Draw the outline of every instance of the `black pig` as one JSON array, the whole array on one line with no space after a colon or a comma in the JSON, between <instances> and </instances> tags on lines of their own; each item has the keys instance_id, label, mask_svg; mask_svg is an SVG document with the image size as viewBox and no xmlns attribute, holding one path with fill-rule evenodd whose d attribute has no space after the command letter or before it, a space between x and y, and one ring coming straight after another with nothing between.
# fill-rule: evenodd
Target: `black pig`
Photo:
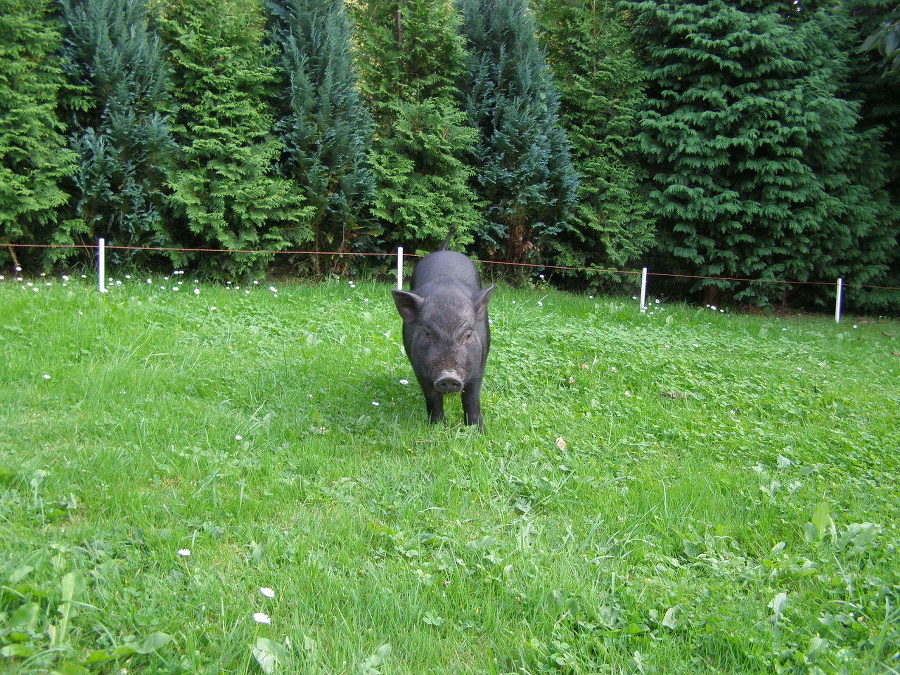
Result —
<instances>
[{"instance_id":1,"label":"black pig","mask_svg":"<svg viewBox=\"0 0 900 675\"><path fill-rule=\"evenodd\" d=\"M411 291L393 290L392 294L398 311L403 319L403 338L405 350L422 390L431 422L436 423L444 419L443 394L461 392L465 423L484 429L480 403L480 393L490 342L487 306L495 286L482 289L478 273L472 261L465 255L447 250L439 250L423 258L414 269Z\"/></svg>"}]
</instances>

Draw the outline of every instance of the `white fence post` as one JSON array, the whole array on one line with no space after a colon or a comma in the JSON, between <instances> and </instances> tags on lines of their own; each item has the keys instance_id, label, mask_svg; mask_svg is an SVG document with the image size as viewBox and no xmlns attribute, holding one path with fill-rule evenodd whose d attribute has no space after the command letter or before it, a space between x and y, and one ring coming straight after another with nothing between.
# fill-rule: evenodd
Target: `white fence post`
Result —
<instances>
[{"instance_id":1,"label":"white fence post","mask_svg":"<svg viewBox=\"0 0 900 675\"><path fill-rule=\"evenodd\" d=\"M642 276L640 298L640 311L643 313L646 309L646 294L647 282L648 268L644 267L642 272Z\"/></svg>"},{"instance_id":2,"label":"white fence post","mask_svg":"<svg viewBox=\"0 0 900 675\"><path fill-rule=\"evenodd\" d=\"M99 292L104 293L106 292L105 281L105 238L98 238L98 288Z\"/></svg>"},{"instance_id":3,"label":"white fence post","mask_svg":"<svg viewBox=\"0 0 900 675\"><path fill-rule=\"evenodd\" d=\"M842 302L843 288L843 279L838 277L837 281L836 300L835 319L836 323L840 323L841 317Z\"/></svg>"},{"instance_id":4,"label":"white fence post","mask_svg":"<svg viewBox=\"0 0 900 675\"><path fill-rule=\"evenodd\" d=\"M403 247L399 245L397 252L397 288L402 290L403 286Z\"/></svg>"}]
</instances>

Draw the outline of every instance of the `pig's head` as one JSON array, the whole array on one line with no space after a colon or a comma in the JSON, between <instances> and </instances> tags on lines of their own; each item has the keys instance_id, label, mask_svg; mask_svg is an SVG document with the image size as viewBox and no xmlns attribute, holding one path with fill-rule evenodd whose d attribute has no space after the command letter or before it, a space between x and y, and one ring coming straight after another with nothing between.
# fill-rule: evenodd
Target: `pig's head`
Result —
<instances>
[{"instance_id":1,"label":"pig's head","mask_svg":"<svg viewBox=\"0 0 900 675\"><path fill-rule=\"evenodd\" d=\"M469 380L482 376L489 343L487 305L495 287L472 289L457 284L447 284L420 294L398 290L391 291L397 308L404 322L404 340L410 361L420 381L430 382L436 391L443 393L461 392Z\"/></svg>"}]
</instances>

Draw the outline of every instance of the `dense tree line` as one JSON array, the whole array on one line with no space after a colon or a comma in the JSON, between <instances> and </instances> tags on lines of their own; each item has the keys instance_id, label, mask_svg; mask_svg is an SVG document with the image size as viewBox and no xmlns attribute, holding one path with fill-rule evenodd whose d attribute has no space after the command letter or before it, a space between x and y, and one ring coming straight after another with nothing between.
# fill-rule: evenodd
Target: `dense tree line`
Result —
<instances>
[{"instance_id":1,"label":"dense tree line","mask_svg":"<svg viewBox=\"0 0 900 675\"><path fill-rule=\"evenodd\" d=\"M886 275L887 256L895 242L895 234L880 226L897 218L886 191L886 169L877 132L859 132L859 103L841 97L839 88L848 66L850 17L830 10L805 10L800 17L793 4L750 2L664 3L629 1L638 31L647 35L647 104L638 140L653 172L648 197L656 216L660 251L676 264L674 271L709 276L761 279L740 289L735 298L759 304L788 289L769 282L780 279L804 281L847 276L861 283L874 283ZM708 302L717 302L716 291L731 289L733 282L704 280Z\"/></svg>"},{"instance_id":2,"label":"dense tree line","mask_svg":"<svg viewBox=\"0 0 900 675\"><path fill-rule=\"evenodd\" d=\"M819 287L776 283L836 279L867 287L851 296L861 309L900 309L900 293L882 288L900 285L900 79L896 67L897 34L896 0L841 0L837 2L761 0L239 0L0 0L0 244L92 244L100 235L119 247L114 255L137 266L178 265L218 276L265 272L279 251L299 249L343 253L433 249L453 230L454 245L486 259L518 263L517 278L549 271L558 283L577 288L614 286L623 276L601 271L641 266L698 277L669 291L709 302L816 304L824 299ZM0 265L16 254L32 269L86 260L82 248L2 248ZM316 256L298 261L298 271L319 274L347 269L352 259ZM224 249L227 254L203 255L202 248Z\"/></svg>"}]
</instances>

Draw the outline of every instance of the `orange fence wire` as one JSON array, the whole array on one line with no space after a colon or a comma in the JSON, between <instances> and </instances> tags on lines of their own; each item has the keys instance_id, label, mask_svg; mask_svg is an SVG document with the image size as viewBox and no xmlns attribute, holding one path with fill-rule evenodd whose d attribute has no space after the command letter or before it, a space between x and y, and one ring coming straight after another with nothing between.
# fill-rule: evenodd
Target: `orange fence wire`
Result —
<instances>
[{"instance_id":1,"label":"orange fence wire","mask_svg":"<svg viewBox=\"0 0 900 675\"><path fill-rule=\"evenodd\" d=\"M393 257L396 252L357 252L289 250L273 251L245 249L235 250L231 249L119 246L106 244L105 249L111 250L161 252L265 254L324 256L370 256ZM836 281L798 281L693 275L647 271L648 276L729 281L748 283L768 283L792 285L809 285L834 286ZM549 270L595 272L629 275L642 275L642 270L622 270L587 267L549 265L538 263L528 263L487 260L475 260L479 263L515 267L533 267ZM16 248L67 248L93 250L98 245L80 244L9 244L5 243L1 245L12 250ZM876 290L900 290L900 287L859 284L847 284L853 287ZM417 254L404 253L404 257L423 257Z\"/></svg>"}]
</instances>

